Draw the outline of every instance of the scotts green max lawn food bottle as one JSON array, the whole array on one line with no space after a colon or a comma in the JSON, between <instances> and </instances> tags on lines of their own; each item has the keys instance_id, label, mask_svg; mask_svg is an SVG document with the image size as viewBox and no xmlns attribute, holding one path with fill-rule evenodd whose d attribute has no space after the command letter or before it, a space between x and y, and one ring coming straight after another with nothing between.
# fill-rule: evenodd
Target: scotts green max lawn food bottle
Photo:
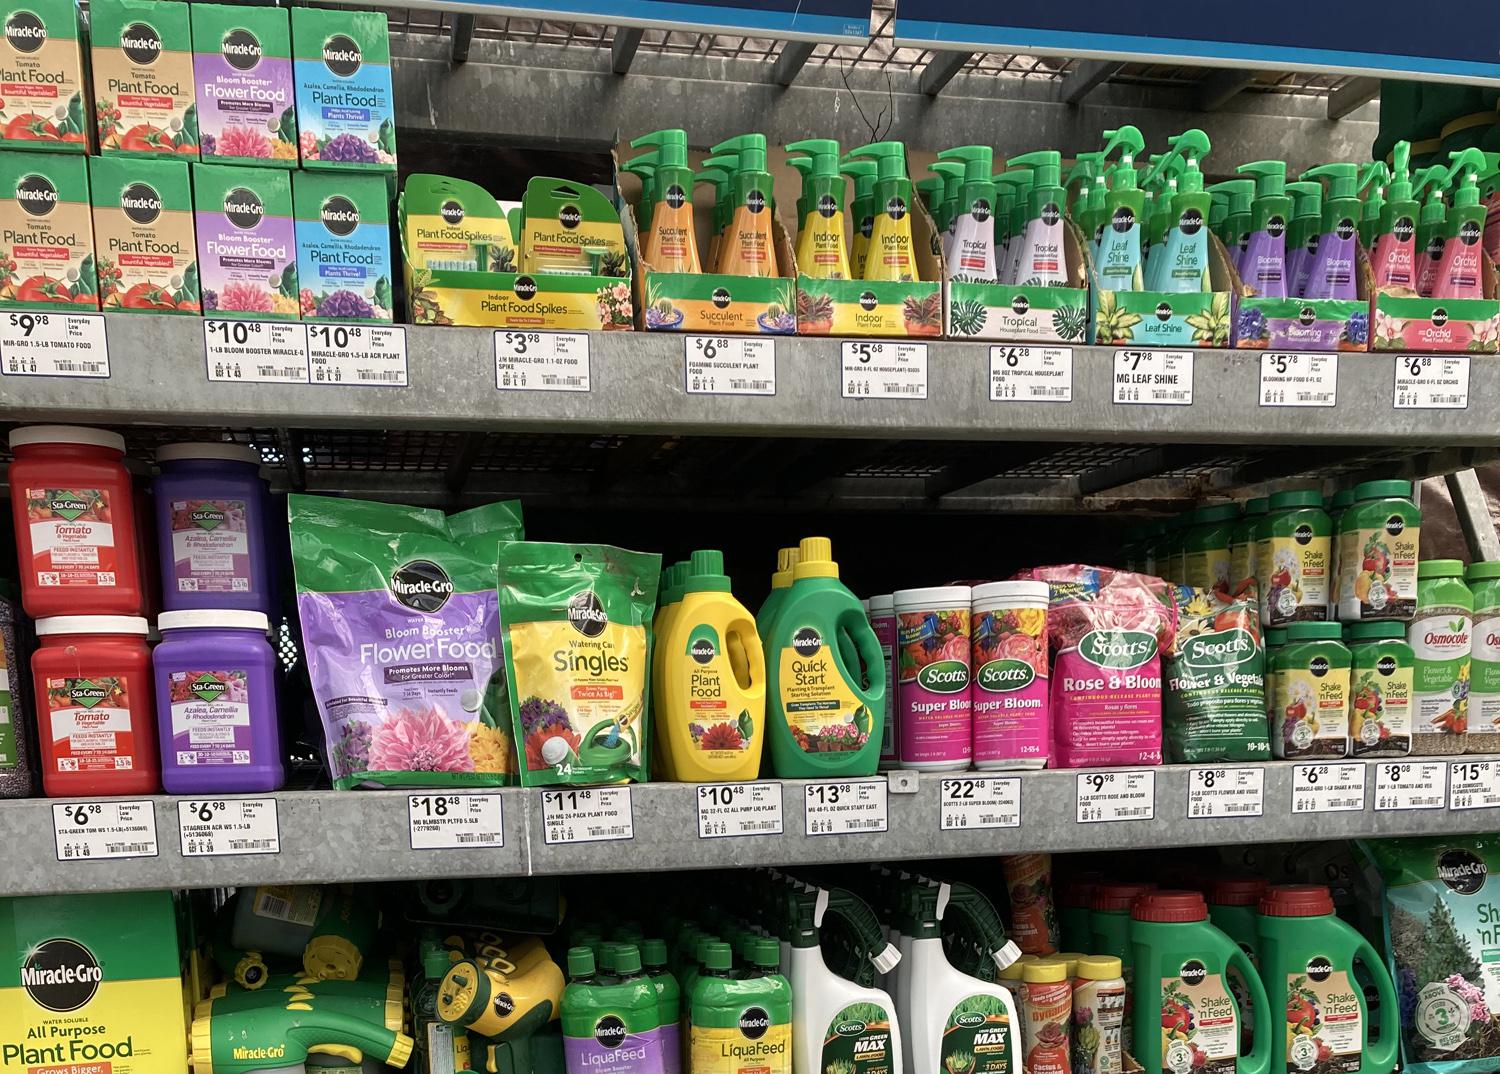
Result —
<instances>
[{"instance_id":1,"label":"scotts green max lawn food bottle","mask_svg":"<svg viewBox=\"0 0 1500 1074\"><path fill-rule=\"evenodd\" d=\"M859 599L840 583L828 538L812 537L802 539L792 585L765 631L769 739L776 775L785 778L871 776L876 772L886 708L887 662ZM846 657L846 637L860 666L851 666Z\"/></svg>"},{"instance_id":2,"label":"scotts green max lawn food bottle","mask_svg":"<svg viewBox=\"0 0 1500 1074\"><path fill-rule=\"evenodd\" d=\"M731 978L731 949L727 943L710 943L706 950L704 967L693 987L690 1021L690 1074L791 1074L791 988L786 978L775 971L779 952L773 940L757 946L754 964L740 980Z\"/></svg>"},{"instance_id":3,"label":"scotts green max lawn food bottle","mask_svg":"<svg viewBox=\"0 0 1500 1074\"><path fill-rule=\"evenodd\" d=\"M1395 1066L1399 1032L1397 999L1383 959L1358 931L1335 916L1333 902L1327 887L1308 885L1273 886L1263 895L1259 905L1260 971L1272 1012L1284 1010L1287 1029L1284 1048L1278 1047L1271 1057L1271 1074L1296 1074L1315 1070L1323 1074L1388 1074ZM1379 1032L1373 1035L1363 991L1353 972L1357 961L1379 995Z\"/></svg>"},{"instance_id":4,"label":"scotts green max lawn food bottle","mask_svg":"<svg viewBox=\"0 0 1500 1074\"><path fill-rule=\"evenodd\" d=\"M1157 891L1138 898L1133 905L1130 932L1134 957L1134 1055L1148 1074L1268 1074L1275 1032L1262 982L1244 951L1231 938L1210 923L1202 895L1194 891ZM1230 991L1226 972L1231 965L1238 969L1248 989L1251 1009L1242 1011ZM1240 1020L1247 1018L1254 1022L1254 1050L1240 1057Z\"/></svg>"}]
</instances>

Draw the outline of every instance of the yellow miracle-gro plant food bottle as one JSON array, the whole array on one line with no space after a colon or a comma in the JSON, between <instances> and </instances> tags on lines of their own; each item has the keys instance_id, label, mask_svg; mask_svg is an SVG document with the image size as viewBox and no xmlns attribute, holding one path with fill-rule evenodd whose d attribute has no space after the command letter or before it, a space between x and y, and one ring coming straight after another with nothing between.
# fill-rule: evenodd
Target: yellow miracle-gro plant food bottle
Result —
<instances>
[{"instance_id":1,"label":"yellow miracle-gro plant food bottle","mask_svg":"<svg viewBox=\"0 0 1500 1074\"><path fill-rule=\"evenodd\" d=\"M724 572L722 552L715 550L693 551L680 602L657 643L663 655L659 732L670 770L677 781L694 782L756 779L759 770L765 731L766 675L764 652L752 614L730 594L730 580Z\"/></svg>"}]
</instances>

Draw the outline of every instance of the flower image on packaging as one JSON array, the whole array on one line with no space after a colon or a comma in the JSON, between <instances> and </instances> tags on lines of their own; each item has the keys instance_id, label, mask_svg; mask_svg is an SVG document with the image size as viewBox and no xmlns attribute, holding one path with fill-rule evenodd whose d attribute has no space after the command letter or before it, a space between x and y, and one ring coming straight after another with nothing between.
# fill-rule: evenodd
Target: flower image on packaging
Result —
<instances>
[{"instance_id":1,"label":"flower image on packaging","mask_svg":"<svg viewBox=\"0 0 1500 1074\"><path fill-rule=\"evenodd\" d=\"M239 316L296 320L300 312L296 273L296 254L290 176L285 172L249 167L198 164L193 169L195 218L204 313L225 317Z\"/></svg>"},{"instance_id":2,"label":"flower image on packaging","mask_svg":"<svg viewBox=\"0 0 1500 1074\"><path fill-rule=\"evenodd\" d=\"M207 4L192 5L193 66L202 157L225 163L241 163L295 169L298 157L289 21L284 8Z\"/></svg>"},{"instance_id":3,"label":"flower image on packaging","mask_svg":"<svg viewBox=\"0 0 1500 1074\"><path fill-rule=\"evenodd\" d=\"M510 735L497 720L499 626L491 561L497 543L521 538L520 504L509 500L446 517L439 511L347 499L294 495L289 497L292 552L304 652L325 735L334 786L492 786L510 782L513 752Z\"/></svg>"},{"instance_id":4,"label":"flower image on packaging","mask_svg":"<svg viewBox=\"0 0 1500 1074\"><path fill-rule=\"evenodd\" d=\"M117 153L134 156L179 155L196 159L199 154L199 132L195 99L189 5L175 0L101 0L90 5L91 64L100 153L107 155Z\"/></svg>"},{"instance_id":5,"label":"flower image on packaging","mask_svg":"<svg viewBox=\"0 0 1500 1074\"><path fill-rule=\"evenodd\" d=\"M389 228L389 203L385 178L377 175L299 172L292 176L300 308L303 319L336 319L342 321L392 321L392 285L393 270Z\"/></svg>"},{"instance_id":6,"label":"flower image on packaging","mask_svg":"<svg viewBox=\"0 0 1500 1074\"><path fill-rule=\"evenodd\" d=\"M387 21L385 13L320 10L298 7L291 11L296 117L302 167L313 170L366 170L395 173L396 167L395 125Z\"/></svg>"}]
</instances>

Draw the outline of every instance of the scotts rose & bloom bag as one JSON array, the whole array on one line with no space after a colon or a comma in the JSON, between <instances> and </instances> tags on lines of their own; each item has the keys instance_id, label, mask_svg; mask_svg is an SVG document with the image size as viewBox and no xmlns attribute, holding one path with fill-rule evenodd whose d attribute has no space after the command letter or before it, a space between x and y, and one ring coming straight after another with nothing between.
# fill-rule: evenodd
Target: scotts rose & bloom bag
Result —
<instances>
[{"instance_id":1,"label":"scotts rose & bloom bag","mask_svg":"<svg viewBox=\"0 0 1500 1074\"><path fill-rule=\"evenodd\" d=\"M1168 761L1175 762L1204 762L1266 760L1271 756L1264 695L1264 653L1259 626L1258 597L1253 580L1245 580L1233 595L1224 589L1210 590L1173 586L1178 615L1176 634L1163 659L1165 684L1163 721Z\"/></svg>"},{"instance_id":2,"label":"scotts rose & bloom bag","mask_svg":"<svg viewBox=\"0 0 1500 1074\"><path fill-rule=\"evenodd\" d=\"M1055 654L1051 674L1051 707L1054 740L1053 767L1079 767L1161 763L1162 732L1161 652L1171 644L1176 628L1176 609L1166 582L1148 575L1080 565L1034 567L1016 577L1049 582L1051 593L1047 618L1049 640Z\"/></svg>"},{"instance_id":3,"label":"scotts rose & bloom bag","mask_svg":"<svg viewBox=\"0 0 1500 1074\"><path fill-rule=\"evenodd\" d=\"M504 722L496 674L500 666L493 563L497 544L521 539L521 504L510 500L446 517L441 511L332 497L293 495L289 497L290 534L304 650L326 740L328 760L335 787L448 787L501 785L513 781L514 748Z\"/></svg>"},{"instance_id":4,"label":"scotts rose & bloom bag","mask_svg":"<svg viewBox=\"0 0 1500 1074\"><path fill-rule=\"evenodd\" d=\"M505 679L513 730L519 745L521 782L526 786L646 781L651 631L662 557L608 546L518 542L501 546L498 555L498 595L501 618Z\"/></svg>"}]
</instances>

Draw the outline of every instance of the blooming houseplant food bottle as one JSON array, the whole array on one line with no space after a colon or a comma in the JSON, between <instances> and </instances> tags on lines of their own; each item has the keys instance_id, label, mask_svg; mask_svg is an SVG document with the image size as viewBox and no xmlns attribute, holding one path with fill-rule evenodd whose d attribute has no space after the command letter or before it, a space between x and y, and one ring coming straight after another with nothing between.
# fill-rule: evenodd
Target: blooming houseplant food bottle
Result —
<instances>
[{"instance_id":1,"label":"blooming houseplant food bottle","mask_svg":"<svg viewBox=\"0 0 1500 1074\"><path fill-rule=\"evenodd\" d=\"M1390 621L1357 622L1350 627L1348 643L1352 657L1350 719L1352 755L1356 757L1406 756L1412 752L1412 726L1415 656L1406 639L1406 624Z\"/></svg>"},{"instance_id":2,"label":"blooming houseplant food bottle","mask_svg":"<svg viewBox=\"0 0 1500 1074\"><path fill-rule=\"evenodd\" d=\"M1500 561L1473 562L1465 574L1474 599L1471 653L1470 728L1466 735L1466 749L1471 752L1483 752L1496 741L1480 737L1500 734Z\"/></svg>"},{"instance_id":3,"label":"blooming houseplant food bottle","mask_svg":"<svg viewBox=\"0 0 1500 1074\"><path fill-rule=\"evenodd\" d=\"M1277 758L1342 758L1349 753L1349 729L1348 712L1351 654L1341 641L1341 629L1337 623L1301 622L1288 625L1286 643L1275 656L1275 700L1272 712L1271 738L1273 753Z\"/></svg>"},{"instance_id":4,"label":"blooming houseplant food bottle","mask_svg":"<svg viewBox=\"0 0 1500 1074\"><path fill-rule=\"evenodd\" d=\"M267 487L259 475L260 459L251 447L236 444L186 443L165 445L156 452L161 471L154 484L164 608L169 611L201 608L240 609L270 614L275 610L276 597L266 539L269 501Z\"/></svg>"},{"instance_id":5,"label":"blooming houseplant food bottle","mask_svg":"<svg viewBox=\"0 0 1500 1074\"><path fill-rule=\"evenodd\" d=\"M1180 580L1186 585L1205 590L1212 590L1240 580L1232 577L1232 539L1240 514L1238 504L1229 503L1200 507L1189 516L1189 526L1184 535L1184 577Z\"/></svg>"},{"instance_id":6,"label":"blooming houseplant food bottle","mask_svg":"<svg viewBox=\"0 0 1500 1074\"><path fill-rule=\"evenodd\" d=\"M899 677L897 689L900 734L899 747L902 767L921 770L944 771L968 769L972 758L973 727L970 699L970 639L971 589L965 585L896 591L893 597L896 615Z\"/></svg>"},{"instance_id":7,"label":"blooming houseplant food bottle","mask_svg":"<svg viewBox=\"0 0 1500 1074\"><path fill-rule=\"evenodd\" d=\"M1470 651L1474 598L1464 581L1464 566L1460 560L1423 560L1418 565L1418 592L1415 619L1410 623L1408 637L1415 656L1413 735L1413 753L1420 756L1464 752L1470 676Z\"/></svg>"},{"instance_id":8,"label":"blooming houseplant food bottle","mask_svg":"<svg viewBox=\"0 0 1500 1074\"><path fill-rule=\"evenodd\" d=\"M1046 582L1004 581L979 585L972 590L971 647L974 764L981 770L1043 768L1051 753L1048 655L1046 621L1051 588Z\"/></svg>"},{"instance_id":9,"label":"blooming houseplant food bottle","mask_svg":"<svg viewBox=\"0 0 1500 1074\"><path fill-rule=\"evenodd\" d=\"M1258 547L1257 528L1262 518L1267 514L1269 498L1259 497L1247 501L1243 513L1231 532L1230 545L1231 564L1230 575L1233 587L1246 578L1258 578L1258 568L1257 551Z\"/></svg>"},{"instance_id":10,"label":"blooming houseplant food bottle","mask_svg":"<svg viewBox=\"0 0 1500 1074\"><path fill-rule=\"evenodd\" d=\"M1251 876L1225 879L1213 883L1207 893L1210 922L1239 945L1255 968L1259 969L1259 955L1257 946L1258 902L1268 885L1264 878ZM1249 992L1242 971L1232 964L1227 971L1228 986L1242 1012L1249 1007ZM1254 1026L1249 1019L1242 1018L1240 1027L1241 1053L1248 1052L1253 1041Z\"/></svg>"},{"instance_id":11,"label":"blooming houseplant food bottle","mask_svg":"<svg viewBox=\"0 0 1500 1074\"><path fill-rule=\"evenodd\" d=\"M1421 513L1412 500L1412 483L1396 480L1364 481L1353 489L1353 503L1338 520L1338 551L1339 580L1337 588L1338 619L1348 622L1370 620L1410 620L1415 612L1417 596L1417 569L1420 547Z\"/></svg>"},{"instance_id":12,"label":"blooming houseplant food bottle","mask_svg":"<svg viewBox=\"0 0 1500 1074\"><path fill-rule=\"evenodd\" d=\"M139 615L145 605L138 565L131 478L122 461L126 444L118 434L90 428L48 425L16 428L8 436L14 459L7 471L22 583L22 603L26 613L36 619L69 615L82 610L97 614Z\"/></svg>"},{"instance_id":13,"label":"blooming houseplant food bottle","mask_svg":"<svg viewBox=\"0 0 1500 1074\"><path fill-rule=\"evenodd\" d=\"M1134 1000L1134 1054L1144 1070L1174 1074L1268 1074L1273 1038L1271 1013L1260 978L1241 947L1209 922L1204 898L1198 892L1160 891L1143 896L1133 905L1130 932L1135 961ZM1249 991L1249 1011L1240 1009L1228 987L1227 970L1237 967ZM1254 1047L1248 1055L1240 1056L1240 1020L1249 1018L1255 1024Z\"/></svg>"},{"instance_id":14,"label":"blooming houseplant food bottle","mask_svg":"<svg viewBox=\"0 0 1500 1074\"><path fill-rule=\"evenodd\" d=\"M31 659L45 794L49 797L148 794L160 788L149 651L146 644L147 621L139 616L79 615L39 619L34 626L41 644Z\"/></svg>"},{"instance_id":15,"label":"blooming houseplant food bottle","mask_svg":"<svg viewBox=\"0 0 1500 1074\"><path fill-rule=\"evenodd\" d=\"M1077 958L1074 968L1072 1003L1073 1024L1072 1039L1072 1070L1077 1074L1120 1074L1123 1068L1121 1043L1125 993L1120 960L1114 957L1085 955Z\"/></svg>"},{"instance_id":16,"label":"blooming houseplant food bottle","mask_svg":"<svg viewBox=\"0 0 1500 1074\"><path fill-rule=\"evenodd\" d=\"M1277 493L1270 497L1267 516L1257 529L1257 565L1259 572L1262 627L1277 626L1297 621L1322 621L1328 617L1328 593L1332 524L1322 505L1322 496L1314 490L1296 490Z\"/></svg>"},{"instance_id":17,"label":"blooming houseplant food bottle","mask_svg":"<svg viewBox=\"0 0 1500 1074\"><path fill-rule=\"evenodd\" d=\"M162 613L157 622L164 639L153 652L163 788L170 794L199 794L277 790L284 784L276 699L277 660L266 638L269 626L265 613L239 610L191 610Z\"/></svg>"},{"instance_id":18,"label":"blooming houseplant food bottle","mask_svg":"<svg viewBox=\"0 0 1500 1074\"><path fill-rule=\"evenodd\" d=\"M1278 1046L1271 1055L1271 1074L1295 1074L1316 1069L1361 1074L1386 1074L1395 1068L1400 1030L1398 1000L1384 960L1357 930L1336 917L1328 888L1312 885L1272 886L1259 903L1260 972L1271 1011L1284 1011L1287 1028L1284 1047ZM1353 971L1357 961L1374 984L1379 998L1379 1037L1372 1033L1363 990Z\"/></svg>"}]
</instances>

